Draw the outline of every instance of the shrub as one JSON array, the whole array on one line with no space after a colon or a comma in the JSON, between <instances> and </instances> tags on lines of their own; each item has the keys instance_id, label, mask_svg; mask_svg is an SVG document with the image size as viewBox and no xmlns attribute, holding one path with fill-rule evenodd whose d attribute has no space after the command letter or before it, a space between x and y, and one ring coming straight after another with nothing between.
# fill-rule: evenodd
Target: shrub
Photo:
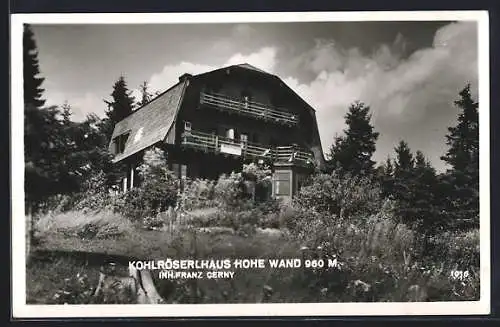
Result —
<instances>
[{"instance_id":1,"label":"shrub","mask_svg":"<svg viewBox=\"0 0 500 327\"><path fill-rule=\"evenodd\" d=\"M334 171L331 175L325 174L319 174L312 177L310 184L301 188L294 200L295 204L301 207L323 213L332 214L341 219L358 218L363 218L365 219L380 209L382 201L380 188L376 185L367 177L359 176L342 175Z\"/></svg>"},{"instance_id":2,"label":"shrub","mask_svg":"<svg viewBox=\"0 0 500 327\"><path fill-rule=\"evenodd\" d=\"M177 199L179 187L179 181L173 172L168 169L165 153L161 149L153 148L145 152L142 166L138 166L138 174L142 182L140 186L132 189L122 194L113 197L108 194L106 198L112 198L111 203L114 208L114 210L135 221L140 221L146 217L156 215L159 211L164 211L170 206L175 206Z\"/></svg>"},{"instance_id":3,"label":"shrub","mask_svg":"<svg viewBox=\"0 0 500 327\"><path fill-rule=\"evenodd\" d=\"M161 216L162 215L158 215L154 216L147 216L143 218L143 227L146 229L153 230L157 230L163 227L165 223L165 222Z\"/></svg>"},{"instance_id":4,"label":"shrub","mask_svg":"<svg viewBox=\"0 0 500 327\"><path fill-rule=\"evenodd\" d=\"M214 191L214 197L217 204L222 207L226 209L233 210L238 210L242 207L249 207L250 197L246 190L246 187L244 179L241 173L232 172L230 175L222 174L219 178L215 186Z\"/></svg>"},{"instance_id":5,"label":"shrub","mask_svg":"<svg viewBox=\"0 0 500 327\"><path fill-rule=\"evenodd\" d=\"M430 238L430 250L428 254L428 259L431 261L442 261L444 257L449 262L456 266L454 269L467 270L465 269L474 270L479 269L480 263L480 247L479 228L464 232L445 232L437 235Z\"/></svg>"},{"instance_id":6,"label":"shrub","mask_svg":"<svg viewBox=\"0 0 500 327\"><path fill-rule=\"evenodd\" d=\"M264 165L260 165L253 163L243 165L242 175L245 180L250 181L254 183L253 197L255 201L260 202L265 202L271 200L272 184L272 171L268 166Z\"/></svg>"},{"instance_id":7,"label":"shrub","mask_svg":"<svg viewBox=\"0 0 500 327\"><path fill-rule=\"evenodd\" d=\"M182 191L179 196L179 201L182 207L186 210L192 210L214 206L217 202L214 200L215 186L215 182L210 180L204 179L185 179L183 182Z\"/></svg>"}]
</instances>

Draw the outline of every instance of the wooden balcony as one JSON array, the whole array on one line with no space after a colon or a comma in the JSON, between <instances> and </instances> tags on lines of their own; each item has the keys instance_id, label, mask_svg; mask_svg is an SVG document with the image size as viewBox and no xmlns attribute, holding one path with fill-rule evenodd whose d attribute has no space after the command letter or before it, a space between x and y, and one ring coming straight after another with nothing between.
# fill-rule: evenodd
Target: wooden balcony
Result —
<instances>
[{"instance_id":1,"label":"wooden balcony","mask_svg":"<svg viewBox=\"0 0 500 327\"><path fill-rule=\"evenodd\" d=\"M269 160L274 163L291 163L308 166L314 164L314 157L312 153L306 150L296 146L289 146L267 147L265 145L248 142L243 142L212 134L204 133L197 131L189 131L182 134L181 146L187 147L204 151L229 155L238 156L244 158Z\"/></svg>"},{"instance_id":2,"label":"wooden balcony","mask_svg":"<svg viewBox=\"0 0 500 327\"><path fill-rule=\"evenodd\" d=\"M245 101L238 99L231 98L227 96L215 93L202 92L200 98L200 104L208 106L223 111L237 113L255 118L273 122L290 126L294 126L298 124L299 120L297 115L284 110L280 110L272 106L250 101Z\"/></svg>"}]
</instances>

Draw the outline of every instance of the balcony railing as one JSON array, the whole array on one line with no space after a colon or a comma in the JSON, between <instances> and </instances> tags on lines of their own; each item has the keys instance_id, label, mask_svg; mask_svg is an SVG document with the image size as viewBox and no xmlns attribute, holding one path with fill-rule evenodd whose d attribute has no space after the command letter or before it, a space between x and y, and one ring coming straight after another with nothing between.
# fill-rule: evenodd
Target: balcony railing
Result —
<instances>
[{"instance_id":1,"label":"balcony railing","mask_svg":"<svg viewBox=\"0 0 500 327\"><path fill-rule=\"evenodd\" d=\"M197 131L191 131L182 133L182 138L181 145L209 152L220 153L225 153L231 155L247 158L270 160L274 163L284 163L288 162L306 165L314 165L314 157L312 153L297 146L289 146L267 147L261 144L239 141L217 135L205 133Z\"/></svg>"},{"instance_id":2,"label":"balcony railing","mask_svg":"<svg viewBox=\"0 0 500 327\"><path fill-rule=\"evenodd\" d=\"M238 113L256 118L270 121L291 126L299 124L299 120L297 115L283 110L279 110L275 107L251 101L244 101L219 94L202 92L200 98L200 104L206 105L220 110Z\"/></svg>"}]
</instances>

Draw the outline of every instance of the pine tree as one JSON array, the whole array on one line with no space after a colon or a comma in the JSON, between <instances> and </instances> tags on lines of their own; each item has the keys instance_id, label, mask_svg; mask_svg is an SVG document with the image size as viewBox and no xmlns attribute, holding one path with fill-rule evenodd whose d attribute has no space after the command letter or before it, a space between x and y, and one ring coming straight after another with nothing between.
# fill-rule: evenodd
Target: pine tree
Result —
<instances>
[{"instance_id":1,"label":"pine tree","mask_svg":"<svg viewBox=\"0 0 500 327\"><path fill-rule=\"evenodd\" d=\"M154 95L154 94L149 92L149 85L147 81L145 81L139 86L140 88L141 96L141 100L137 102L137 104L139 107L143 106L148 103L153 99Z\"/></svg>"},{"instance_id":2,"label":"pine tree","mask_svg":"<svg viewBox=\"0 0 500 327\"><path fill-rule=\"evenodd\" d=\"M23 34L23 71L24 93L24 98L25 108L33 108L40 109L45 104L45 100L41 98L44 90L41 86L44 81L44 78L37 76L40 74L37 45L34 38L34 34L29 25L25 24Z\"/></svg>"},{"instance_id":3,"label":"pine tree","mask_svg":"<svg viewBox=\"0 0 500 327\"><path fill-rule=\"evenodd\" d=\"M392 197L394 182L394 167L391 158L388 156L385 162L385 163L380 166L380 174L379 178L382 189L382 194L384 198Z\"/></svg>"},{"instance_id":4,"label":"pine tree","mask_svg":"<svg viewBox=\"0 0 500 327\"><path fill-rule=\"evenodd\" d=\"M105 101L109 106L108 110L106 112L107 115L113 122L115 124L123 119L132 113L134 105L134 99L131 95L131 92L128 88L124 76L120 76L113 86L113 91L111 94L112 100L111 102Z\"/></svg>"},{"instance_id":5,"label":"pine tree","mask_svg":"<svg viewBox=\"0 0 500 327\"><path fill-rule=\"evenodd\" d=\"M405 141L401 140L398 145L395 149L396 154L396 158L394 168L394 176L398 178L407 178L410 176L414 166L414 160L413 155L408 145Z\"/></svg>"},{"instance_id":6,"label":"pine tree","mask_svg":"<svg viewBox=\"0 0 500 327\"><path fill-rule=\"evenodd\" d=\"M62 109L61 116L62 114L63 124L65 125L69 125L71 120L72 112L72 111L71 107L67 101L65 101L61 108Z\"/></svg>"},{"instance_id":7,"label":"pine tree","mask_svg":"<svg viewBox=\"0 0 500 327\"><path fill-rule=\"evenodd\" d=\"M411 214L412 201L413 197L412 190L413 192L413 178L414 160L413 155L408 145L405 141L401 140L395 149L396 156L394 164L392 197L396 200L398 209L397 212L398 216L402 219L402 222L411 225L415 222Z\"/></svg>"},{"instance_id":8,"label":"pine tree","mask_svg":"<svg viewBox=\"0 0 500 327\"><path fill-rule=\"evenodd\" d=\"M458 116L458 122L456 126L447 128L449 132L446 136L446 142L449 148L445 155L440 158L452 167L448 170L444 179L449 186L448 209L457 222L462 221L470 221L472 225L477 225L479 221L478 217L479 211L479 125L478 102L473 100L470 91L470 83L459 93L460 97L454 104L462 110Z\"/></svg>"},{"instance_id":9,"label":"pine tree","mask_svg":"<svg viewBox=\"0 0 500 327\"><path fill-rule=\"evenodd\" d=\"M413 188L412 192L413 198L411 202L412 208L412 212L416 221L416 226L421 234L428 235L441 231L444 226L443 216L441 215L442 207L439 188L438 179L434 168L421 151L417 151L415 158Z\"/></svg>"},{"instance_id":10,"label":"pine tree","mask_svg":"<svg viewBox=\"0 0 500 327\"><path fill-rule=\"evenodd\" d=\"M339 166L343 172L348 172L354 175L360 174L363 175L369 175L373 173L375 163L371 158L376 149L375 144L380 133L374 131L374 127L370 123L371 118L370 107L361 102L355 102L349 108L349 110L345 117L345 122L348 127L344 130L345 136L336 138L330 150L330 162L329 166Z\"/></svg>"},{"instance_id":11,"label":"pine tree","mask_svg":"<svg viewBox=\"0 0 500 327\"><path fill-rule=\"evenodd\" d=\"M113 131L115 124L122 120L133 112L134 103L134 99L131 95L131 92L128 88L124 76L120 76L113 86L113 92L111 93L112 101L103 100L109 106L105 112L107 117L101 122L101 130L109 141Z\"/></svg>"}]
</instances>

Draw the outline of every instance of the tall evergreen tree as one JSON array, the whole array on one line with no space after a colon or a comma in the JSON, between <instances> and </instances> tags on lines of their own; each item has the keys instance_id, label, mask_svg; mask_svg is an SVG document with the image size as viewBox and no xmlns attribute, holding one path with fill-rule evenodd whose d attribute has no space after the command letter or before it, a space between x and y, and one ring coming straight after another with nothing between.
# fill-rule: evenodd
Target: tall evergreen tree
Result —
<instances>
[{"instance_id":1,"label":"tall evergreen tree","mask_svg":"<svg viewBox=\"0 0 500 327\"><path fill-rule=\"evenodd\" d=\"M134 105L134 98L131 94L131 92L128 88L124 76L120 76L113 86L113 92L111 93L112 101L105 101L110 107L106 113L107 115L115 124L123 119L132 113Z\"/></svg>"},{"instance_id":2,"label":"tall evergreen tree","mask_svg":"<svg viewBox=\"0 0 500 327\"><path fill-rule=\"evenodd\" d=\"M421 151L417 151L415 157L414 175L412 193L413 198L411 202L413 215L416 222L416 226L421 233L425 235L430 235L439 232L444 226L443 217L441 213L443 207L441 201L438 179L434 168Z\"/></svg>"},{"instance_id":3,"label":"tall evergreen tree","mask_svg":"<svg viewBox=\"0 0 500 327\"><path fill-rule=\"evenodd\" d=\"M382 193L383 197L387 198L388 197L392 197L394 182L394 167L393 162L389 156L388 156L385 162L380 167L380 172L379 179L382 189Z\"/></svg>"},{"instance_id":4,"label":"tall evergreen tree","mask_svg":"<svg viewBox=\"0 0 500 327\"><path fill-rule=\"evenodd\" d=\"M369 175L373 173L375 163L371 158L376 149L375 145L380 133L374 131L374 127L371 125L371 121L370 107L361 102L355 102L349 108L349 110L345 117L345 122L348 127L344 131L345 135L341 137L337 137L330 150L330 167L335 166L340 166L341 171L353 174Z\"/></svg>"},{"instance_id":5,"label":"tall evergreen tree","mask_svg":"<svg viewBox=\"0 0 500 327\"><path fill-rule=\"evenodd\" d=\"M473 100L470 91L470 83L459 93L460 99L454 102L462 110L458 116L458 124L454 127L447 128L449 132L446 136L446 142L449 148L445 155L440 158L450 165L452 170L457 171L473 173L478 173L479 161L479 126L478 103Z\"/></svg>"},{"instance_id":6,"label":"tall evergreen tree","mask_svg":"<svg viewBox=\"0 0 500 327\"><path fill-rule=\"evenodd\" d=\"M444 179L449 188L448 209L450 213L457 222L463 221L467 221L466 225L477 225L479 221L478 217L479 211L479 124L478 103L472 99L470 88L470 83L464 87L459 94L460 98L455 101L455 105L462 110L458 116L458 122L456 126L448 128L448 133L446 136L446 142L449 148L445 155L440 158L450 166Z\"/></svg>"},{"instance_id":7,"label":"tall evergreen tree","mask_svg":"<svg viewBox=\"0 0 500 327\"><path fill-rule=\"evenodd\" d=\"M66 100L62 107L61 106L62 111L61 113L64 125L69 125L71 120L72 113L72 109L68 102Z\"/></svg>"},{"instance_id":8,"label":"tall evergreen tree","mask_svg":"<svg viewBox=\"0 0 500 327\"><path fill-rule=\"evenodd\" d=\"M412 193L413 189L413 176L414 160L413 155L408 145L405 141L401 140L395 148L396 157L394 161L394 166L392 190L392 197L397 201L398 215L404 223L411 225L413 222L413 218L410 211L411 211L413 195Z\"/></svg>"},{"instance_id":9,"label":"tall evergreen tree","mask_svg":"<svg viewBox=\"0 0 500 327\"><path fill-rule=\"evenodd\" d=\"M143 106L148 103L153 99L154 95L154 94L149 91L149 85L147 81L145 81L140 85L141 99L137 103L138 106Z\"/></svg>"},{"instance_id":10,"label":"tall evergreen tree","mask_svg":"<svg viewBox=\"0 0 500 327\"><path fill-rule=\"evenodd\" d=\"M131 92L128 88L124 76L120 76L118 80L114 83L113 88L113 92L111 93L112 101L103 100L108 106L107 110L105 111L107 118L103 121L101 125L103 133L105 134L109 142L113 129L114 125L129 115L133 112L134 104L134 98L131 94Z\"/></svg>"},{"instance_id":11,"label":"tall evergreen tree","mask_svg":"<svg viewBox=\"0 0 500 327\"><path fill-rule=\"evenodd\" d=\"M41 98L44 90L41 86L44 81L44 78L39 76L40 72L39 66L37 45L34 38L34 34L29 25L25 24L23 32L23 72L24 94L24 98L25 108L40 108L45 104L45 100Z\"/></svg>"},{"instance_id":12,"label":"tall evergreen tree","mask_svg":"<svg viewBox=\"0 0 500 327\"><path fill-rule=\"evenodd\" d=\"M413 155L408 145L405 141L401 140L398 145L395 149L396 156L394 168L394 176L397 178L407 178L410 176L414 166L414 160Z\"/></svg>"}]
</instances>

